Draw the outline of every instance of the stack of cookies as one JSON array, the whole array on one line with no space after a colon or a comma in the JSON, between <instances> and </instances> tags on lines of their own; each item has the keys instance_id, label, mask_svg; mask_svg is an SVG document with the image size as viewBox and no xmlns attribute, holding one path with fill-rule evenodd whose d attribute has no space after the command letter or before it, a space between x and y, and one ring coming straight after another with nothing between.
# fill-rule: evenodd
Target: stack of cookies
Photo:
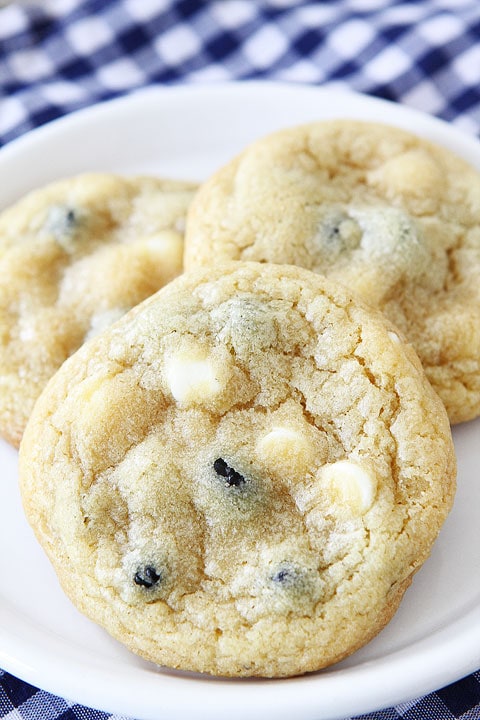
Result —
<instances>
[{"instance_id":1,"label":"stack of cookies","mask_svg":"<svg viewBox=\"0 0 480 720\"><path fill-rule=\"evenodd\" d=\"M450 424L480 416L480 174L449 152L396 128L340 119L282 131L257 142L204 183L195 194L192 186L168 187L169 203L157 201L154 181L103 178L102 182L130 185L128 202L111 195L107 212L95 189L82 188L92 205L48 198L91 179L74 179L22 202L0 220L1 263L17 281L2 289L2 344L16 351L1 362L1 383L12 390L2 411L5 437L20 440L20 481L26 515L55 568L63 588L78 608L135 652L161 665L219 675L281 677L313 671L339 661L369 641L393 616L414 575L428 555L454 500L455 460ZM156 269L141 265L143 302L130 275L139 244L158 259ZM44 198L43 246L30 242L36 227L28 211ZM161 255L170 246L185 246L183 271ZM121 251L105 236L115 214ZM56 355L47 368L33 361L31 337L40 356Z\"/></svg>"}]
</instances>

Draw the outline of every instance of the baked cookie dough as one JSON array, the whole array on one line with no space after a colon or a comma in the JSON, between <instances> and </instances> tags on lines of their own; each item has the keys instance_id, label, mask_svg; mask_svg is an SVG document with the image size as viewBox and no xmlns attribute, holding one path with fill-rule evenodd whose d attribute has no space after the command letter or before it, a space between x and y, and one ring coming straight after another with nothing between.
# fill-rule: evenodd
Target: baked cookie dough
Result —
<instances>
[{"instance_id":1,"label":"baked cookie dough","mask_svg":"<svg viewBox=\"0 0 480 720\"><path fill-rule=\"evenodd\" d=\"M236 262L221 268L183 274L80 349L55 375L35 406L20 448L20 480L26 515L55 567L63 588L77 606L135 652L161 665L225 676L286 676L312 671L342 659L373 637L390 620L415 572L424 561L451 506L454 490L455 462L449 423L444 407L426 379L417 357L380 313L359 305L340 285L298 267Z\"/></svg>"},{"instance_id":2,"label":"baked cookie dough","mask_svg":"<svg viewBox=\"0 0 480 720\"><path fill-rule=\"evenodd\" d=\"M129 178L105 174L86 174L57 182L31 193L0 215L0 434L17 447L34 402L46 383L63 361L89 337L102 329L181 272L183 268L183 241L185 214L195 188L191 183L144 177Z\"/></svg>"},{"instance_id":3,"label":"baked cookie dough","mask_svg":"<svg viewBox=\"0 0 480 720\"><path fill-rule=\"evenodd\" d=\"M443 399L452 423L468 420L480 415L480 173L449 151L397 128L349 119L320 122L278 132L256 142L207 181L200 190L187 220L185 268L227 259L296 264L341 281L387 315L404 332L417 351L432 384Z\"/></svg>"}]
</instances>

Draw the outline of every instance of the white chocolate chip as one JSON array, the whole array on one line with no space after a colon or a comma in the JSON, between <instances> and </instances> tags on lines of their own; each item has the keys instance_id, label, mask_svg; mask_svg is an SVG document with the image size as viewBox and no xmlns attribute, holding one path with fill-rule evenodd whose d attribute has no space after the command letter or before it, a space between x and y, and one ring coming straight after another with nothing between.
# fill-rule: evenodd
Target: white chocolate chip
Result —
<instances>
[{"instance_id":1,"label":"white chocolate chip","mask_svg":"<svg viewBox=\"0 0 480 720\"><path fill-rule=\"evenodd\" d=\"M388 335L394 344L401 344L401 341L399 337L396 332L390 331L389 330Z\"/></svg>"},{"instance_id":2,"label":"white chocolate chip","mask_svg":"<svg viewBox=\"0 0 480 720\"><path fill-rule=\"evenodd\" d=\"M35 327L33 323L25 320L25 318L21 318L19 324L19 339L23 342L28 342L37 339L37 332Z\"/></svg>"},{"instance_id":3,"label":"white chocolate chip","mask_svg":"<svg viewBox=\"0 0 480 720\"><path fill-rule=\"evenodd\" d=\"M344 460L323 466L320 470L320 477L335 505L342 507L352 514L357 516L365 514L371 507L374 502L377 486L375 477L358 464L348 460Z\"/></svg>"},{"instance_id":4,"label":"white chocolate chip","mask_svg":"<svg viewBox=\"0 0 480 720\"><path fill-rule=\"evenodd\" d=\"M258 445L258 450L261 455L266 457L268 462L278 460L282 462L290 460L295 462L302 458L313 456L313 452L307 438L297 430L290 427L282 426L277 426L259 440Z\"/></svg>"},{"instance_id":5,"label":"white chocolate chip","mask_svg":"<svg viewBox=\"0 0 480 720\"><path fill-rule=\"evenodd\" d=\"M167 262L181 266L183 259L183 236L173 230L164 230L138 241L135 246L138 250L146 254L152 260L164 263Z\"/></svg>"},{"instance_id":6,"label":"white chocolate chip","mask_svg":"<svg viewBox=\"0 0 480 720\"><path fill-rule=\"evenodd\" d=\"M140 241L139 242L147 249L153 253L166 254L166 253L177 252L182 249L182 236L177 232L173 230L163 230Z\"/></svg>"},{"instance_id":7,"label":"white chocolate chip","mask_svg":"<svg viewBox=\"0 0 480 720\"><path fill-rule=\"evenodd\" d=\"M212 360L208 358L199 358L186 353L176 353L167 358L165 365L165 373L166 381L171 393L176 401L183 403L202 402L219 394L223 388L219 375Z\"/></svg>"},{"instance_id":8,"label":"white chocolate chip","mask_svg":"<svg viewBox=\"0 0 480 720\"><path fill-rule=\"evenodd\" d=\"M93 315L90 322L90 327L85 336L84 340L86 341L97 335L123 316L128 311L124 308L112 308L110 309Z\"/></svg>"},{"instance_id":9,"label":"white chocolate chip","mask_svg":"<svg viewBox=\"0 0 480 720\"><path fill-rule=\"evenodd\" d=\"M396 198L400 196L409 201L418 201L414 207L422 210L422 213L435 213L438 208L439 201L442 197L445 184L446 174L442 171L442 167L433 156L423 149L412 149L388 160L379 167L368 173L368 183L382 189L388 198Z\"/></svg>"}]
</instances>

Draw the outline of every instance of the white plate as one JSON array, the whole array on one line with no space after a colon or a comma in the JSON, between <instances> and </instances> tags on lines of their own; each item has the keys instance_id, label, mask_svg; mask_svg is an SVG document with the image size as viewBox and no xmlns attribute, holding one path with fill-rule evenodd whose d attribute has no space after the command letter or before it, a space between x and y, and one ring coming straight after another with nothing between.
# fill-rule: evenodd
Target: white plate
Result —
<instances>
[{"instance_id":1,"label":"white plate","mask_svg":"<svg viewBox=\"0 0 480 720\"><path fill-rule=\"evenodd\" d=\"M459 486L455 506L429 559L415 579L394 619L374 641L344 662L317 674L286 680L234 680L214 679L159 669L137 658L78 613L63 595L50 566L23 517L17 487L17 456L6 444L0 444L0 666L42 688L93 707L146 720L292 720L332 720L403 702L441 687L480 667L480 484L477 471L480 463L480 419L456 428L454 433L459 462ZM457 151L480 168L480 145L440 121L396 105L363 96L340 93L331 88L312 88L247 82L239 85L154 88L71 115L25 136L0 151L0 208L7 205L28 190L62 176L89 170L156 173L199 181L252 139L279 127L320 118L344 116L381 120L413 130Z\"/></svg>"}]
</instances>

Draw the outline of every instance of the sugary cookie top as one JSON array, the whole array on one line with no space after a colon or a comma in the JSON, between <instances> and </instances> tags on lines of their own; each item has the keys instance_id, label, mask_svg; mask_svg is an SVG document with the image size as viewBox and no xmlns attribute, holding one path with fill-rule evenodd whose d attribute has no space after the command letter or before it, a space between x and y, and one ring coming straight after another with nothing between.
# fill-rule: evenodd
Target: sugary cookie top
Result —
<instances>
[{"instance_id":1,"label":"sugary cookie top","mask_svg":"<svg viewBox=\"0 0 480 720\"><path fill-rule=\"evenodd\" d=\"M184 265L188 268L211 263L211 258L296 264L337 280L386 313L414 344L430 379L445 402L452 422L469 419L480 413L480 173L447 150L403 130L378 124L351 120L332 120L284 130L257 141L203 184L188 214Z\"/></svg>"},{"instance_id":2,"label":"sugary cookie top","mask_svg":"<svg viewBox=\"0 0 480 720\"><path fill-rule=\"evenodd\" d=\"M87 344L65 363L38 401L25 433L20 452L21 486L27 516L50 557L66 591L83 611L138 653L163 665L226 675L288 675L317 669L345 656L371 638L390 619L414 573L425 559L450 507L454 490L455 465L450 429L444 408L427 382L417 357L380 315L359 305L338 285L297 267L235 262L220 268L184 274Z\"/></svg>"},{"instance_id":3,"label":"sugary cookie top","mask_svg":"<svg viewBox=\"0 0 480 720\"><path fill-rule=\"evenodd\" d=\"M181 272L185 215L195 188L189 183L143 177L127 178L105 174L86 174L58 182L31 193L0 215L0 433L17 445L33 403L47 381L65 358L80 346L85 339L91 337Z\"/></svg>"}]
</instances>

